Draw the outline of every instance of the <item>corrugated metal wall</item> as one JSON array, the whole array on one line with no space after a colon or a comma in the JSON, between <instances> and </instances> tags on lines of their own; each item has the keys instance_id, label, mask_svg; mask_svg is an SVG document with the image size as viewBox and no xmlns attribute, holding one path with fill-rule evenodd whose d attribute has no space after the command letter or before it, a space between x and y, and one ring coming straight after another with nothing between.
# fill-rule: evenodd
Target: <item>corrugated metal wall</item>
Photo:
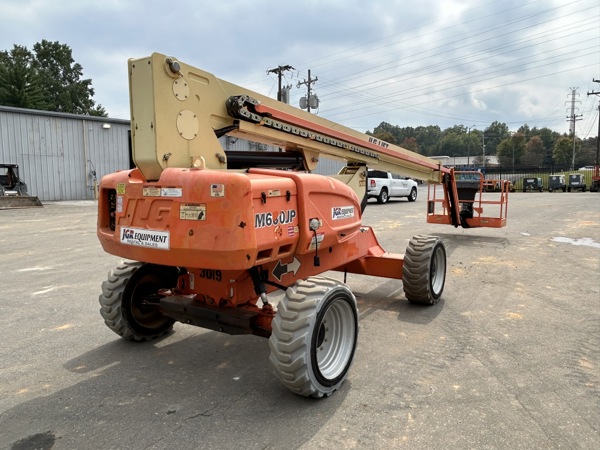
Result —
<instances>
[{"instance_id":1,"label":"corrugated metal wall","mask_svg":"<svg viewBox=\"0 0 600 450\"><path fill-rule=\"evenodd\" d=\"M129 122L120 120L44 112L5 107L0 107L0 162L18 164L20 168L20 177L27 183L29 193L37 196L43 201L94 199L94 169L98 180L105 174L129 167L128 142Z\"/></svg>"}]
</instances>

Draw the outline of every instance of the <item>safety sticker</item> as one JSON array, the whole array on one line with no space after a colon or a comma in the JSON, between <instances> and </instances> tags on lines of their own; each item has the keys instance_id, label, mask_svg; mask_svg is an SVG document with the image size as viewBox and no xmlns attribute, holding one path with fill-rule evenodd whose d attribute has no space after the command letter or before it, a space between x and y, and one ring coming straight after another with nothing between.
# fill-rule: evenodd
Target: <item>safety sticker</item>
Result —
<instances>
[{"instance_id":1,"label":"safety sticker","mask_svg":"<svg viewBox=\"0 0 600 450\"><path fill-rule=\"evenodd\" d=\"M161 195L161 188L157 187L143 187L143 196L152 197L160 197Z\"/></svg>"},{"instance_id":2,"label":"safety sticker","mask_svg":"<svg viewBox=\"0 0 600 450\"><path fill-rule=\"evenodd\" d=\"M276 189L272 190L268 190L267 194L268 194L269 197L281 196L281 191L279 189Z\"/></svg>"},{"instance_id":3,"label":"safety sticker","mask_svg":"<svg viewBox=\"0 0 600 450\"><path fill-rule=\"evenodd\" d=\"M182 197L182 188L170 187L162 187L161 190L161 196L164 197Z\"/></svg>"},{"instance_id":4,"label":"safety sticker","mask_svg":"<svg viewBox=\"0 0 600 450\"><path fill-rule=\"evenodd\" d=\"M124 244L135 246L159 249L164 250L169 250L170 246L170 232L156 231L136 228L122 227L120 231L120 242Z\"/></svg>"},{"instance_id":5,"label":"safety sticker","mask_svg":"<svg viewBox=\"0 0 600 450\"><path fill-rule=\"evenodd\" d=\"M189 204L182 203L180 206L180 220L206 220L206 204Z\"/></svg>"},{"instance_id":6,"label":"safety sticker","mask_svg":"<svg viewBox=\"0 0 600 450\"><path fill-rule=\"evenodd\" d=\"M210 192L211 197L224 197L225 195L225 189L224 184L212 184L211 187L211 194Z\"/></svg>"},{"instance_id":7,"label":"safety sticker","mask_svg":"<svg viewBox=\"0 0 600 450\"><path fill-rule=\"evenodd\" d=\"M118 213L122 213L123 211L123 197L122 195L118 195L116 198L116 212Z\"/></svg>"},{"instance_id":8,"label":"safety sticker","mask_svg":"<svg viewBox=\"0 0 600 450\"><path fill-rule=\"evenodd\" d=\"M124 183L117 183L116 188L117 194L121 195L125 194L126 188L126 184Z\"/></svg>"},{"instance_id":9,"label":"safety sticker","mask_svg":"<svg viewBox=\"0 0 600 450\"><path fill-rule=\"evenodd\" d=\"M354 206L346 206L342 207L333 207L332 210L332 219L335 220L346 219L354 217L354 214L355 210Z\"/></svg>"},{"instance_id":10,"label":"safety sticker","mask_svg":"<svg viewBox=\"0 0 600 450\"><path fill-rule=\"evenodd\" d=\"M324 238L324 233L318 233L315 240L315 236L312 237L308 250L313 250L318 247L316 246L320 244L321 244Z\"/></svg>"}]
</instances>

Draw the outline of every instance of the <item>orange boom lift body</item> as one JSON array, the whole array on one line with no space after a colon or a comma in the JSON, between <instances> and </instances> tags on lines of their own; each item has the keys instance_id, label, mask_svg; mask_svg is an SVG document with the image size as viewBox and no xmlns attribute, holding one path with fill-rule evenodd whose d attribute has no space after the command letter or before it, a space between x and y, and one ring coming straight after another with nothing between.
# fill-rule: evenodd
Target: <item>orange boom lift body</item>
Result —
<instances>
[{"instance_id":1,"label":"orange boom lift body","mask_svg":"<svg viewBox=\"0 0 600 450\"><path fill-rule=\"evenodd\" d=\"M356 300L347 284L319 275L329 270L402 279L406 298L413 303L432 304L440 299L445 282L446 254L443 242L432 236L415 236L404 254L387 253L379 244L372 229L360 223L366 201L367 167L374 167L425 180L442 189L439 199L433 194L428 202L428 222L461 226L505 226L507 200L502 190L499 218L483 218L483 181L467 186L463 197L453 171L436 161L365 135L224 81L206 72L157 53L149 57L129 61L133 157L137 168L108 175L101 179L98 209L98 238L106 252L128 259L110 273L100 294L101 312L109 328L128 340L146 340L170 331L175 321L233 334L253 334L269 338L274 372L285 386L300 396L327 397L342 384L353 359L358 331ZM227 134L278 147L280 152L224 152L218 138ZM312 174L321 155L346 161L346 165L336 177ZM275 309L268 296L276 290L285 293Z\"/></svg>"}]
</instances>

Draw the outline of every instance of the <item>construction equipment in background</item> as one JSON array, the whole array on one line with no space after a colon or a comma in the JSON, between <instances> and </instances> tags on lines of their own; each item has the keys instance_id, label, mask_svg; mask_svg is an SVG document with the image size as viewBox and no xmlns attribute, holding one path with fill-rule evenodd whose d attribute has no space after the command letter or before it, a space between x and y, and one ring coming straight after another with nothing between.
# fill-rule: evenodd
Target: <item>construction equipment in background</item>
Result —
<instances>
[{"instance_id":1,"label":"construction equipment in background","mask_svg":"<svg viewBox=\"0 0 600 450\"><path fill-rule=\"evenodd\" d=\"M600 165L598 162L598 155L596 158L596 162L593 169L592 179L590 187L590 192L596 192L600 191ZM600 136L598 136L597 139L600 139Z\"/></svg>"},{"instance_id":2,"label":"construction equipment in background","mask_svg":"<svg viewBox=\"0 0 600 450\"><path fill-rule=\"evenodd\" d=\"M19 168L17 164L0 163L0 209L16 208L37 207L43 206L38 197L28 195L27 186L25 182L19 178Z\"/></svg>"},{"instance_id":3,"label":"construction equipment in background","mask_svg":"<svg viewBox=\"0 0 600 450\"><path fill-rule=\"evenodd\" d=\"M453 172L439 162L382 141L227 82L170 57L156 53L149 57L129 61L129 76L133 157L137 168L107 175L100 180L97 235L106 252L129 259L110 272L99 297L102 315L108 328L128 340L143 341L169 332L177 321L231 334L252 334L269 338L273 370L283 384L298 395L318 397L328 396L342 384L353 360L358 334L357 301L346 283L319 275L327 271L362 274L400 279L408 302L430 305L439 301L445 284L447 250L438 237L421 235L411 238L405 254L387 253L379 244L372 229L360 223L367 200L367 167L441 184L444 222L455 226L503 226L505 222L487 223L475 214L474 199L462 199ZM279 152L225 152L217 139L225 134L281 148ZM347 162L336 177L312 174L321 155ZM270 297L276 290L285 293L275 309ZM464 202L470 203L471 214L459 210Z\"/></svg>"}]
</instances>

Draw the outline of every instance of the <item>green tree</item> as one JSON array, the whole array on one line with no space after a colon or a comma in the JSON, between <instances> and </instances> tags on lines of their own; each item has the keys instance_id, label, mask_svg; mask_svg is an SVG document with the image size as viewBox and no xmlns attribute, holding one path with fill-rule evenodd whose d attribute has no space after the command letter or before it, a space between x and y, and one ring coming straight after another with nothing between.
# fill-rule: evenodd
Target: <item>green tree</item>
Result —
<instances>
[{"instance_id":1,"label":"green tree","mask_svg":"<svg viewBox=\"0 0 600 450\"><path fill-rule=\"evenodd\" d=\"M402 147L408 150L418 153L419 147L415 137L408 137L404 139L400 145Z\"/></svg>"},{"instance_id":2,"label":"green tree","mask_svg":"<svg viewBox=\"0 0 600 450\"><path fill-rule=\"evenodd\" d=\"M503 167L512 168L517 165L518 165L524 154L526 146L525 141L525 134L518 132L502 140L498 145L496 149L496 155L500 163Z\"/></svg>"},{"instance_id":3,"label":"green tree","mask_svg":"<svg viewBox=\"0 0 600 450\"><path fill-rule=\"evenodd\" d=\"M440 148L442 154L448 156L463 156L465 149L464 141L463 136L455 131L451 131L442 138Z\"/></svg>"},{"instance_id":4,"label":"green tree","mask_svg":"<svg viewBox=\"0 0 600 450\"><path fill-rule=\"evenodd\" d=\"M485 142L485 155L496 155L496 148L501 141L509 136L510 132L508 127L505 123L501 123L496 121L489 126L484 130Z\"/></svg>"},{"instance_id":5,"label":"green tree","mask_svg":"<svg viewBox=\"0 0 600 450\"><path fill-rule=\"evenodd\" d=\"M572 165L573 155L573 151L575 151L575 157L577 160L577 156L580 151L581 143L580 139L576 139L575 144L575 150L573 147L573 138L565 135L566 136L562 136L555 141L553 149L553 158L555 163L560 164L568 165Z\"/></svg>"},{"instance_id":6,"label":"green tree","mask_svg":"<svg viewBox=\"0 0 600 450\"><path fill-rule=\"evenodd\" d=\"M1 52L0 60L8 69L0 71L0 104L19 103L19 106L52 111L99 116L106 116L106 112L101 105L96 105L93 99L94 90L90 79L82 79L83 71L82 66L74 61L70 47L64 44L43 40L33 45L33 53L25 47L15 45L11 52ZM15 97L15 93L22 93L19 95Z\"/></svg>"},{"instance_id":7,"label":"green tree","mask_svg":"<svg viewBox=\"0 0 600 450\"><path fill-rule=\"evenodd\" d=\"M423 126L415 128L415 137L421 154L432 156L439 155L439 149L442 132L439 126L428 126L424 127Z\"/></svg>"},{"instance_id":8,"label":"green tree","mask_svg":"<svg viewBox=\"0 0 600 450\"><path fill-rule=\"evenodd\" d=\"M590 137L581 141L581 154L579 160L577 164L582 166L596 164L597 152L598 152L597 143L598 137Z\"/></svg>"},{"instance_id":9,"label":"green tree","mask_svg":"<svg viewBox=\"0 0 600 450\"><path fill-rule=\"evenodd\" d=\"M378 139L388 143L397 145L396 140L393 134L388 130L382 129L377 129L377 127L373 133L368 132L367 134L372 136Z\"/></svg>"},{"instance_id":10,"label":"green tree","mask_svg":"<svg viewBox=\"0 0 600 450\"><path fill-rule=\"evenodd\" d=\"M39 78L33 66L34 56L25 47L19 46L15 46L10 52L4 51L0 52L0 104L7 106L34 109L45 109L46 105L44 101L44 96L41 87Z\"/></svg>"},{"instance_id":11,"label":"green tree","mask_svg":"<svg viewBox=\"0 0 600 450\"><path fill-rule=\"evenodd\" d=\"M543 162L546 164L550 164L554 162L553 157L553 150L555 141L561 136L560 133L554 131L546 127L539 129L534 127L531 131L531 136L539 136L542 140L546 149L546 151Z\"/></svg>"},{"instance_id":12,"label":"green tree","mask_svg":"<svg viewBox=\"0 0 600 450\"><path fill-rule=\"evenodd\" d=\"M539 166L543 164L546 152L543 140L538 136L534 136L530 139L529 139L525 146L525 150L524 154L520 157L520 164L528 166Z\"/></svg>"}]
</instances>

